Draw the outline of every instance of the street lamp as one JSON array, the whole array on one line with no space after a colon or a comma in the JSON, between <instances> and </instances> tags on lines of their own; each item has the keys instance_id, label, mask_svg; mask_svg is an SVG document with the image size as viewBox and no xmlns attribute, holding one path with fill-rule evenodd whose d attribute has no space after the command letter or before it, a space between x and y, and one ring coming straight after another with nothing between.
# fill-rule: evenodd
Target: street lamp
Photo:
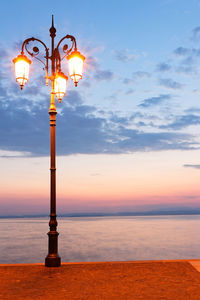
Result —
<instances>
[{"instance_id":1,"label":"street lamp","mask_svg":"<svg viewBox=\"0 0 200 300\"><path fill-rule=\"evenodd\" d=\"M49 50L45 44L39 39L33 37L25 40L22 45L21 54L16 57L13 61L15 69L16 80L22 90L29 78L29 72L31 61L24 55L24 49L31 56L43 63L46 74L46 85L48 85L48 80L51 79L51 99L49 111L50 119L50 132L51 146L50 155L51 159L50 170L50 219L49 223L50 229L48 233L49 238L48 249L48 254L45 260L45 266L50 267L58 267L61 263L61 259L58 254L58 238L56 214L56 162L55 139L56 116L55 95L56 95L60 103L66 92L68 78L61 70L61 61L66 57L68 61L70 78L74 81L75 87L82 77L83 69L83 65L85 58L81 53L77 51L76 39L71 35L64 36L58 43L56 49L54 46L54 39L56 35L56 30L54 26L54 21L52 15L52 25L50 29L51 45L51 55L49 54ZM32 52L27 48L28 44L36 41L43 45L45 49L45 62L36 56L39 54L39 48L35 46L32 48ZM59 48L61 44L65 39L71 39L71 47L70 49L66 43L63 47L64 56L61 59ZM49 59L51 62L51 76L48 75L49 67Z\"/></svg>"}]
</instances>

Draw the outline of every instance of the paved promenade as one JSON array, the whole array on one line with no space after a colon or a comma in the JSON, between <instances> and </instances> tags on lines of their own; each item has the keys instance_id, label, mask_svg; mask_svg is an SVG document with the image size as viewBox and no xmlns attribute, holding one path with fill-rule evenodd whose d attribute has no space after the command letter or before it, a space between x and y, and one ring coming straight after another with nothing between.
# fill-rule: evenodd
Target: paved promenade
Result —
<instances>
[{"instance_id":1,"label":"paved promenade","mask_svg":"<svg viewBox=\"0 0 200 300\"><path fill-rule=\"evenodd\" d=\"M46 268L43 264L5 265L0 265L0 299L7 300L7 299L20 300L33 299L38 300L43 299L47 300L51 299L80 300L109 300L107 299L126 300L132 299L139 300L159 300L200 300L200 274L198 270L200 270L200 261L160 261L138 262L113 262L91 263L68 263L64 264L59 268Z\"/></svg>"}]
</instances>

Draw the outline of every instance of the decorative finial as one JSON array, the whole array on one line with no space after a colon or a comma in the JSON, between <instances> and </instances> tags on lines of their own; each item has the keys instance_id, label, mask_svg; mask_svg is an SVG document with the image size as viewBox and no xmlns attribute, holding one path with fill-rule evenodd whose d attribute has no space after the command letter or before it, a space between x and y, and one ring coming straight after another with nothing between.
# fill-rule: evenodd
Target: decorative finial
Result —
<instances>
[{"instance_id":1,"label":"decorative finial","mask_svg":"<svg viewBox=\"0 0 200 300\"><path fill-rule=\"evenodd\" d=\"M50 36L54 38L56 36L55 32L56 34L56 30L54 26L54 17L52 14L52 25L49 31L50 31Z\"/></svg>"},{"instance_id":2,"label":"decorative finial","mask_svg":"<svg viewBox=\"0 0 200 300\"><path fill-rule=\"evenodd\" d=\"M52 27L54 27L54 16L52 14Z\"/></svg>"}]
</instances>

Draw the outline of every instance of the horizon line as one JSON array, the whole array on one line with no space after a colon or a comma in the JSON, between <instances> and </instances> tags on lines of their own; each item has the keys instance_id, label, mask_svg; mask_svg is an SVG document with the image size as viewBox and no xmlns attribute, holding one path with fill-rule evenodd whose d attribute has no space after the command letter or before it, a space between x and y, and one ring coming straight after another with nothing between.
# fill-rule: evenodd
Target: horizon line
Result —
<instances>
[{"instance_id":1,"label":"horizon line","mask_svg":"<svg viewBox=\"0 0 200 300\"><path fill-rule=\"evenodd\" d=\"M179 215L200 215L200 209L189 209L185 210L184 209L180 210L168 210L164 211L158 210L143 212L144 211L134 212L112 212L107 213L105 212L95 212L71 213L57 214L58 219L59 218L66 217L104 217L109 216L107 217L118 216L150 216ZM29 214L13 215L9 214L7 215L0 215L0 219L7 218L42 218L49 217L49 214Z\"/></svg>"}]
</instances>

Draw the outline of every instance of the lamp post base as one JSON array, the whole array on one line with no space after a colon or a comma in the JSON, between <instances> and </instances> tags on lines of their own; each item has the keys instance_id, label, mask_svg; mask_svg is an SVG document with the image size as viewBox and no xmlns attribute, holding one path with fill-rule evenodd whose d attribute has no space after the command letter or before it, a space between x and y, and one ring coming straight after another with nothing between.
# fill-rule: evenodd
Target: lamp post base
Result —
<instances>
[{"instance_id":1,"label":"lamp post base","mask_svg":"<svg viewBox=\"0 0 200 300\"><path fill-rule=\"evenodd\" d=\"M59 267L61 264L61 258L57 255L50 255L52 254L48 255L45 259L45 266L48 267Z\"/></svg>"},{"instance_id":2,"label":"lamp post base","mask_svg":"<svg viewBox=\"0 0 200 300\"><path fill-rule=\"evenodd\" d=\"M50 227L51 227L53 223L55 227L54 230L48 232L49 242L49 249L48 254L45 259L45 266L48 267L59 267L61 264L61 259L58 254L58 237L59 233L56 231L56 227L57 223L56 220L50 220Z\"/></svg>"}]
</instances>

